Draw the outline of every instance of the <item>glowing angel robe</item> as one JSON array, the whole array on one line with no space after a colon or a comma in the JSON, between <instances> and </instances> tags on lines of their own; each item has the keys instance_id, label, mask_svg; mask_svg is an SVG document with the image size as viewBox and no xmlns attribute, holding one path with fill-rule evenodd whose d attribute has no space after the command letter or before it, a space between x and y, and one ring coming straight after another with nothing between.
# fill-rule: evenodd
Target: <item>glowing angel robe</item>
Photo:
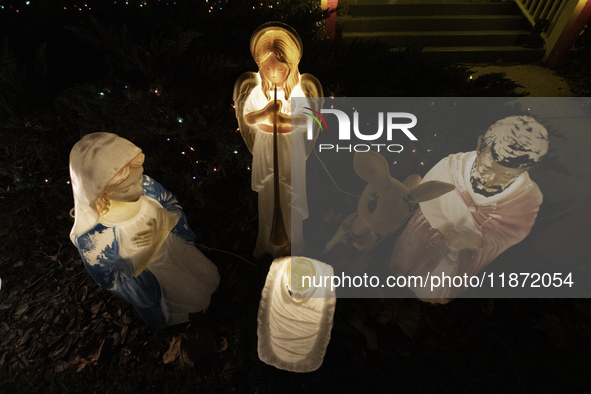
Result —
<instances>
[{"instance_id":1,"label":"glowing angel robe","mask_svg":"<svg viewBox=\"0 0 591 394\"><path fill-rule=\"evenodd\" d=\"M248 148L253 155L252 178L252 189L258 193L259 227L256 246L253 255L259 257L267 253L277 257L282 255L283 248L273 245L270 241L274 207L273 148L273 133L265 132L256 125L250 125L245 122L245 115L264 108L269 102L263 93L259 73L247 72L242 75L236 83L233 96L236 107L236 114L242 136ZM278 133L279 186L281 199L280 206L292 254L300 254L304 249L303 222L308 216L308 210L306 194L306 160L313 148L319 128L312 124L314 138L307 140L307 126L295 126L291 133ZM323 103L322 87L316 78L309 74L301 74L300 83L294 87L291 93L290 100L286 100L282 89L278 89L277 100L282 102L281 113L288 115L294 115L302 113L305 106L319 111ZM291 107L293 97L301 97L307 100L297 100L295 108ZM272 125L267 119L263 123ZM271 91L271 100L275 98Z\"/></svg>"},{"instance_id":2,"label":"glowing angel robe","mask_svg":"<svg viewBox=\"0 0 591 394\"><path fill-rule=\"evenodd\" d=\"M292 245L292 251L300 253L303 248L303 221L308 215L305 182L306 151L305 128L300 127L289 133L278 133L279 183L281 199L281 209L288 237ZM256 135L254 136L252 174L252 189L258 193L259 230L254 255L259 257L267 251L274 255L275 247L269 242L273 218L274 198L273 181L273 133L262 131L256 124L250 128ZM245 114L259 110L268 103L259 84L252 91L246 101L244 109ZM298 108L291 108L291 101L285 99L283 90L278 90L277 95L277 100L282 102L282 113L291 115L302 112L303 106L301 102ZM292 92L292 97L305 97L300 85L296 85ZM265 119L264 123L271 125L269 121Z\"/></svg>"},{"instance_id":3,"label":"glowing angel robe","mask_svg":"<svg viewBox=\"0 0 591 394\"><path fill-rule=\"evenodd\" d=\"M533 225L542 201L542 194L537 186L525 172L505 190L488 198L474 192L470 182L470 172L476 157L476 151L455 154L443 159L427 173L423 181L437 180L455 184L455 190L440 197L420 204L420 209L415 213L398 239L390 258L390 268L395 275L417 275L425 277L429 271L434 276L444 271L446 275L475 275L508 248L522 241L529 233ZM447 223L468 227L473 231L482 235L483 241L481 248L452 251L446 245L444 235L437 229ZM412 288L420 298L452 298L466 289L453 287L436 289L432 292L427 289Z\"/></svg>"}]
</instances>

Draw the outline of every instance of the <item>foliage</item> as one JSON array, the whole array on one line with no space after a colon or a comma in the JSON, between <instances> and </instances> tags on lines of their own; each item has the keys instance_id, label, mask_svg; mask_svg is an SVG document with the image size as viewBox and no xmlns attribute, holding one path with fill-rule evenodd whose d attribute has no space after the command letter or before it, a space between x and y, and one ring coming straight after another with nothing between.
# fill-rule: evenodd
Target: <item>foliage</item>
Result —
<instances>
[{"instance_id":1,"label":"foliage","mask_svg":"<svg viewBox=\"0 0 591 394\"><path fill-rule=\"evenodd\" d=\"M591 96L591 28L587 27L581 34L575 43L574 50L570 52L567 58L566 65L560 72L568 81L570 87L575 94L582 97L587 97ZM586 110L591 111L591 109Z\"/></svg>"}]
</instances>

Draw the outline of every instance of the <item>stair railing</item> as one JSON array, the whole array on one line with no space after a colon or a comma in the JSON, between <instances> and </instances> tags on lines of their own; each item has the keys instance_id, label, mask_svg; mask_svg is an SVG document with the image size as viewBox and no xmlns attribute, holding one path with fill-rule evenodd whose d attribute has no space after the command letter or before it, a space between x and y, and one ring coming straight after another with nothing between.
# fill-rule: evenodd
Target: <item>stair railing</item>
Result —
<instances>
[{"instance_id":1,"label":"stair railing","mask_svg":"<svg viewBox=\"0 0 591 394\"><path fill-rule=\"evenodd\" d=\"M516 3L530 23L534 28L537 23L544 21L547 26L546 31L542 33L542 37L546 42L549 36L551 35L566 5L570 0L515 0Z\"/></svg>"},{"instance_id":2,"label":"stair railing","mask_svg":"<svg viewBox=\"0 0 591 394\"><path fill-rule=\"evenodd\" d=\"M534 29L534 32L540 32L540 37L544 42L545 55L542 60L544 62L552 68L559 66L569 49L589 18L591 6L591 0L514 0Z\"/></svg>"}]
</instances>

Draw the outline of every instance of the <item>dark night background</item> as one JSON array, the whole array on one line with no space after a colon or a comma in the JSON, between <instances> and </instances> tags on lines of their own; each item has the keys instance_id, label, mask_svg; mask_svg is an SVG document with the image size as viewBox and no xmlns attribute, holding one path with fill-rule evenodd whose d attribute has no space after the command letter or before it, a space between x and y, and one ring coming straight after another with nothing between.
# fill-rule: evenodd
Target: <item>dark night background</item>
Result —
<instances>
[{"instance_id":1,"label":"dark night background","mask_svg":"<svg viewBox=\"0 0 591 394\"><path fill-rule=\"evenodd\" d=\"M331 339L322 368L309 374L293 374L260 363L256 351L256 315L261 292L271 260L251 258L257 231L257 197L250 187L250 155L239 134L232 104L232 86L243 72L257 70L249 51L250 34L265 21L280 20L292 25L302 37L305 48L299 71L312 73L322 82L326 96L398 96L405 97L472 96L513 97L518 84L501 74L489 74L470 80L467 68L429 60L416 47L391 51L378 43L328 41L322 32L327 13L320 10L319 1L215 0L156 1L0 0L0 278L0 393L28 392L266 392L588 392L591 388L591 301L582 299L458 299L447 305L435 306L409 299L338 299ZM206 314L187 324L156 332L148 328L136 315L132 307L101 290L87 274L68 236L73 221L68 214L73 205L68 169L69 150L82 135L99 131L115 132L141 147L146 155L145 171L177 195L197 236L198 247L218 266L222 280ZM402 157L397 175L421 174L450 153L471 149L480 129L468 133L443 135L431 151ZM589 40L586 32L564 72L576 85L578 94L589 96ZM565 217L565 207L543 206L539 216L547 219L531 233L541 232ZM588 247L575 257L583 262L591 260ZM339 212L346 215L354 209L354 201ZM467 99L460 110L474 110ZM524 253L518 246L506 253ZM312 156L308 165L319 168ZM327 223L336 230L338 220Z\"/></svg>"}]
</instances>

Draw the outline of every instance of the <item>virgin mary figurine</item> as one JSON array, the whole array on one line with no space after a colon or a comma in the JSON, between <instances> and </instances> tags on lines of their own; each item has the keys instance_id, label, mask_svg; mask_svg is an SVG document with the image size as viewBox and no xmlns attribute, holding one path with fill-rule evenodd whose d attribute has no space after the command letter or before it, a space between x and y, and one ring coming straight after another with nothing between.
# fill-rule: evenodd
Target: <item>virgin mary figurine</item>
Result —
<instances>
[{"instance_id":1,"label":"virgin mary figurine","mask_svg":"<svg viewBox=\"0 0 591 394\"><path fill-rule=\"evenodd\" d=\"M163 188L160 184L143 173L144 153L130 141L110 133L93 133L85 136L73 146L70 156L70 173L75 205L75 222L70 234L70 238L79 251L85 267L93 279L102 287L133 305L142 319L155 329L188 321L189 313L204 311L208 308L211 295L220 282L217 267L194 246L195 235L189 227L184 213L175 196Z\"/></svg>"},{"instance_id":2,"label":"virgin mary figurine","mask_svg":"<svg viewBox=\"0 0 591 394\"><path fill-rule=\"evenodd\" d=\"M319 111L322 104L323 91L319 81L310 74L299 75L298 65L302 55L302 42L297 32L287 25L279 22L270 22L261 26L253 33L250 43L251 53L259 69L258 73L246 72L237 81L234 88L234 99L237 117L243 139L253 156L251 188L258 193L259 230L254 253L255 258L267 253L275 257L291 254L299 254L304 250L303 221L308 215L305 180L306 160L312 149L318 132L317 125L311 126L313 138L307 139L308 118L303 114L307 110ZM296 97L303 98L299 100L289 100Z\"/></svg>"}]
</instances>

